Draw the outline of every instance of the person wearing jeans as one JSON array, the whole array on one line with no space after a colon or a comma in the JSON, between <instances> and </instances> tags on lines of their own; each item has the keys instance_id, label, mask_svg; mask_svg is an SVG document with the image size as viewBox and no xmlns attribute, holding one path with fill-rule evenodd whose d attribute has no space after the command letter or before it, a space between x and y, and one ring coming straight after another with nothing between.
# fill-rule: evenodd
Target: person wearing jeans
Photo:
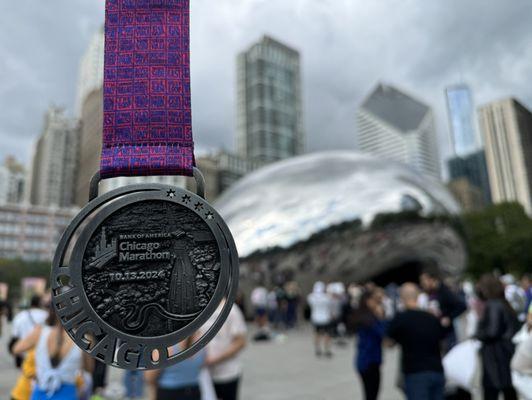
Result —
<instances>
[{"instance_id":1,"label":"person wearing jeans","mask_svg":"<svg viewBox=\"0 0 532 400\"><path fill-rule=\"evenodd\" d=\"M130 370L126 370L124 377L124 383L126 391L126 399L130 400L141 399L144 394L144 376L142 371Z\"/></svg>"},{"instance_id":2,"label":"person wearing jeans","mask_svg":"<svg viewBox=\"0 0 532 400\"><path fill-rule=\"evenodd\" d=\"M444 375L440 372L419 372L417 373L405 374L405 388L408 399L443 399L445 383Z\"/></svg>"},{"instance_id":3,"label":"person wearing jeans","mask_svg":"<svg viewBox=\"0 0 532 400\"><path fill-rule=\"evenodd\" d=\"M357 353L355 365L363 384L364 396L366 400L377 400L380 387L380 369L382 362L382 344L384 337L385 328L384 319L384 308L379 293L375 290L367 290L362 295L360 301L360 306L355 315L353 323L355 329L358 337L357 344Z\"/></svg>"},{"instance_id":4,"label":"person wearing jeans","mask_svg":"<svg viewBox=\"0 0 532 400\"><path fill-rule=\"evenodd\" d=\"M419 289L414 283L406 283L401 288L400 295L405 311L398 314L389 324L387 335L392 344L396 343L400 345L402 350L402 370L405 380L405 390L408 400L444 400L445 381L440 350L441 341L446 335L446 331L437 318L431 314L418 308Z\"/></svg>"}]
</instances>

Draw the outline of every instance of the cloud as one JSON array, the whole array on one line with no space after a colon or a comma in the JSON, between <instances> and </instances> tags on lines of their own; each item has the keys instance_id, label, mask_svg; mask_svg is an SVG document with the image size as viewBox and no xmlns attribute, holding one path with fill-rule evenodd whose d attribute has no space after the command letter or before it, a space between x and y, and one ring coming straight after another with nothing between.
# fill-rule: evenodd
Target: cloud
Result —
<instances>
[{"instance_id":1,"label":"cloud","mask_svg":"<svg viewBox=\"0 0 532 400\"><path fill-rule=\"evenodd\" d=\"M308 151L356 146L356 109L368 92L381 80L405 89L434 107L442 156L449 154L449 139L444 94L445 86L461 81L470 83L478 105L504 96L515 95L532 107L532 86L527 84L532 71L532 27L530 23L532 4L529 0L481 0L433 2L416 0L386 0L380 1L341 0L192 0L191 4L193 120L196 141L200 147L234 147L236 100L236 55L267 33L301 51L302 63L305 127ZM9 56L9 67L0 59L0 139L15 134L25 143L21 154L21 146L2 146L0 153L17 152L21 157L28 158L32 141L39 132L44 110L52 102L72 108L79 60L91 35L103 21L103 0L52 0L45 2L21 0L0 5L0 50Z\"/></svg>"}]
</instances>

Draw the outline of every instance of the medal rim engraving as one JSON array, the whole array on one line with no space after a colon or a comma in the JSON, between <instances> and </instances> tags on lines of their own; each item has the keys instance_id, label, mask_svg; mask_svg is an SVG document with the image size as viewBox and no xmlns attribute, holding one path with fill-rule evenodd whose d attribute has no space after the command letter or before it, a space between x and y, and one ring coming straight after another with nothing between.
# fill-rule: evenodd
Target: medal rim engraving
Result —
<instances>
[{"instance_id":1,"label":"medal rim engraving","mask_svg":"<svg viewBox=\"0 0 532 400\"><path fill-rule=\"evenodd\" d=\"M79 300L88 316L100 328L105 327L105 334L110 335L115 344L113 360L107 364L124 369L135 370L143 370L167 367L192 356L208 344L224 324L236 299L239 278L238 255L232 235L224 220L206 200L195 194L181 188L162 184L139 184L116 189L89 202L72 221L62 235L53 260L51 277L52 303L56 311L60 310L57 297L64 286L59 281L60 276L68 276L74 289L81 294ZM201 312L202 322L196 322L199 317L179 330L162 336L144 337L123 333L109 324L95 312L87 297L83 287L81 265L64 266L63 261L71 247L70 263L82 257L75 257L75 249L80 246L80 238L94 225L94 230L114 212L108 212L110 206L120 208L143 200L137 200L145 197L149 200L160 200L174 203L186 207L191 211L200 216L209 227L216 240L220 257L220 274L215 291L209 302ZM118 339L124 340L130 350L135 346L146 349L167 349L190 335L184 335L183 332L196 331L208 321L212 315L226 298L217 319L192 346L171 356L164 357L158 362L144 360L142 364L137 360L138 366L132 362L123 362L115 356L120 347ZM75 343L91 356L105 362L102 358L83 348L83 344L74 337L72 330L65 330ZM199 212L193 208L196 202L201 202L204 208ZM187 195L191 201L187 203L178 200ZM167 196L169 190L174 191L175 196L171 197ZM83 222L90 217L94 218L82 227ZM81 233L77 238L73 237L81 228ZM75 280L75 274L79 275L79 280ZM101 219L100 224L95 223L97 219ZM103 213L109 215L99 218ZM194 324L193 328L186 329ZM76 242L71 246L72 241Z\"/></svg>"}]
</instances>

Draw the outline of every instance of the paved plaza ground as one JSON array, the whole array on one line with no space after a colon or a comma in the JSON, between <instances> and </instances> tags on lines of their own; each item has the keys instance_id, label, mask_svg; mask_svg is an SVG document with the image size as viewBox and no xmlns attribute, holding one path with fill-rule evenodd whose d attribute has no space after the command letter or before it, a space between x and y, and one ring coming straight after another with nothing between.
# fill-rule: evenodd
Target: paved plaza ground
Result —
<instances>
[{"instance_id":1,"label":"paved plaza ground","mask_svg":"<svg viewBox=\"0 0 532 400\"><path fill-rule=\"evenodd\" d=\"M307 327L276 336L276 339L269 342L250 342L244 353L244 373L241 400L304 400L361 399L361 386L352 368L354 351L352 339L343 347L335 346L333 359L317 359L314 355L312 344L312 331ZM0 400L8 399L9 391L16 379L18 371L13 368L12 360L6 350L7 335L3 335L0 347ZM394 400L403 398L395 389L394 384L397 368L397 352L391 349L386 354L382 400ZM112 369L111 381L120 382L123 371Z\"/></svg>"},{"instance_id":2,"label":"paved plaza ground","mask_svg":"<svg viewBox=\"0 0 532 400\"><path fill-rule=\"evenodd\" d=\"M329 400L362 399L361 383L353 370L354 339L349 339L344 346L335 345L333 359L322 358L318 359L314 355L312 343L312 330L307 326L280 335L270 342L249 342L243 357L244 370L241 400ZM395 387L399 363L399 352L395 349L386 349L383 370L380 400L400 400L405 397ZM9 399L9 392L15 381L18 374L7 351L8 335L4 334L0 341L0 400ZM120 387L123 371L112 368L109 381L114 385Z\"/></svg>"},{"instance_id":3,"label":"paved plaza ground","mask_svg":"<svg viewBox=\"0 0 532 400\"><path fill-rule=\"evenodd\" d=\"M344 347L334 346L334 357L330 359L323 358L317 359L314 355L312 343L312 331L307 329L290 332L285 336L270 343L250 343L244 358L245 369L242 395L242 399L264 400L268 399L283 400L313 400L362 399L361 385L353 369L353 362L354 350L353 340L349 340ZM386 351L386 360L384 368L382 391L380 399L385 400L395 400L403 398L394 386L398 364L398 354L396 350Z\"/></svg>"}]
</instances>

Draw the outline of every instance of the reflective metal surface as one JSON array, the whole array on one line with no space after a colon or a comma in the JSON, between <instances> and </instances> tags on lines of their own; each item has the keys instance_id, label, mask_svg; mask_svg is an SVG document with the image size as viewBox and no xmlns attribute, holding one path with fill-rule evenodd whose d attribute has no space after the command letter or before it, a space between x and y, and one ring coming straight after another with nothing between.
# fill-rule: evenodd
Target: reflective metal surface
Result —
<instances>
[{"instance_id":1,"label":"reflective metal surface","mask_svg":"<svg viewBox=\"0 0 532 400\"><path fill-rule=\"evenodd\" d=\"M301 156L268 166L244 178L218 200L216 205L234 235L239 253L244 260L241 270L243 275L271 271L291 276L305 271L305 277L314 279L321 274L324 279L363 280L379 277L389 280L401 280L392 273L413 273L416 266L428 259L436 261L444 271L454 274L463 270L466 259L465 245L456 229L459 206L443 185L422 176L405 166L352 152L323 152Z\"/></svg>"}]
</instances>

